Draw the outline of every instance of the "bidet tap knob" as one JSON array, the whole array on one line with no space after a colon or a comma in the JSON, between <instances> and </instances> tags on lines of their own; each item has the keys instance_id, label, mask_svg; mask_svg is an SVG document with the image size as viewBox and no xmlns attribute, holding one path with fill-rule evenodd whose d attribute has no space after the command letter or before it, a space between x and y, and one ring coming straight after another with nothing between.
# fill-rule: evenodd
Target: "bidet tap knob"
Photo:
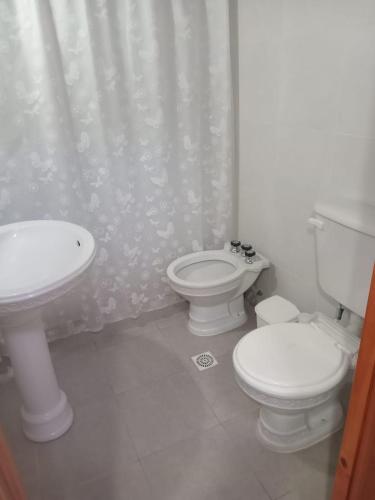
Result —
<instances>
[{"instance_id":1,"label":"bidet tap knob","mask_svg":"<svg viewBox=\"0 0 375 500\"><path fill-rule=\"evenodd\" d=\"M231 243L231 252L236 253L240 252L240 250L241 242L238 240L232 240Z\"/></svg>"},{"instance_id":2,"label":"bidet tap knob","mask_svg":"<svg viewBox=\"0 0 375 500\"><path fill-rule=\"evenodd\" d=\"M253 263L255 259L256 253L254 250L250 250L245 252L246 262L247 263L251 264Z\"/></svg>"},{"instance_id":3,"label":"bidet tap knob","mask_svg":"<svg viewBox=\"0 0 375 500\"><path fill-rule=\"evenodd\" d=\"M252 249L252 245L251 245L247 243L243 243L241 246L241 255L244 256L245 256L247 251L251 251Z\"/></svg>"}]
</instances>

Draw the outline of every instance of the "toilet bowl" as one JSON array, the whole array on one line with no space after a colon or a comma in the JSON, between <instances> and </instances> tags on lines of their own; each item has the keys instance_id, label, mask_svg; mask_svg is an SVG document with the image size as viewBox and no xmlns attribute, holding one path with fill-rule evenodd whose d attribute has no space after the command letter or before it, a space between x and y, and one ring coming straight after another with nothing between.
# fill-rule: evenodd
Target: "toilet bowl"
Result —
<instances>
[{"instance_id":1,"label":"toilet bowl","mask_svg":"<svg viewBox=\"0 0 375 500\"><path fill-rule=\"evenodd\" d=\"M344 420L342 407L338 397L338 393L349 369L354 367L359 346L359 338L342 327L335 321L319 313L310 316L310 321L306 323L278 323L260 327L244 336L235 347L233 355L233 362L236 380L245 393L260 404L260 408L257 426L257 436L266 447L274 451L285 453L294 452L308 447L324 439L341 428Z\"/></svg>"},{"instance_id":2,"label":"toilet bowl","mask_svg":"<svg viewBox=\"0 0 375 500\"><path fill-rule=\"evenodd\" d=\"M243 294L255 281L263 269L269 266L268 260L259 254L250 264L239 254L233 254L227 246L222 250L202 251L188 254L173 261L167 268L167 274L171 288L190 303L188 327L193 334L201 336L214 335L226 332L240 326L246 322L247 316L245 311Z\"/></svg>"}]
</instances>

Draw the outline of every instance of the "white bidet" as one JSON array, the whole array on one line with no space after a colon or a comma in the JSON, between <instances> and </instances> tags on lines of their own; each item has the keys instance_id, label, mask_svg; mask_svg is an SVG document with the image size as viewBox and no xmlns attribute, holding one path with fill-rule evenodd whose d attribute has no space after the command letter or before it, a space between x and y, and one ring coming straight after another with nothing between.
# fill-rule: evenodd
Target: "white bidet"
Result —
<instances>
[{"instance_id":1,"label":"white bidet","mask_svg":"<svg viewBox=\"0 0 375 500\"><path fill-rule=\"evenodd\" d=\"M188 327L193 334L203 336L214 335L226 332L240 326L246 322L247 316L245 311L243 293L255 282L263 268L269 267L269 260L258 254L250 261L239 254L235 254L226 248L222 250L203 251L188 254L173 261L167 268L167 274L171 287L190 303Z\"/></svg>"}]
</instances>

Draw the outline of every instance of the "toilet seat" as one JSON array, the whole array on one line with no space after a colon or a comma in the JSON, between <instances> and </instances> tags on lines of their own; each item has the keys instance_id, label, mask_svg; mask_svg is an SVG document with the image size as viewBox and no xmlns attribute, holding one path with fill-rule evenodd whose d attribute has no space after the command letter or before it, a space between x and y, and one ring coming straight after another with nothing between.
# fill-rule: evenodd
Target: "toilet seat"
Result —
<instances>
[{"instance_id":1,"label":"toilet seat","mask_svg":"<svg viewBox=\"0 0 375 500\"><path fill-rule=\"evenodd\" d=\"M259 328L243 337L236 346L233 356L234 367L238 375L245 384L263 393L279 398L310 398L329 391L341 382L348 370L350 363L350 358L337 341L325 327L324 323L312 322L307 324L293 323L283 323L270 325Z\"/></svg>"}]
</instances>

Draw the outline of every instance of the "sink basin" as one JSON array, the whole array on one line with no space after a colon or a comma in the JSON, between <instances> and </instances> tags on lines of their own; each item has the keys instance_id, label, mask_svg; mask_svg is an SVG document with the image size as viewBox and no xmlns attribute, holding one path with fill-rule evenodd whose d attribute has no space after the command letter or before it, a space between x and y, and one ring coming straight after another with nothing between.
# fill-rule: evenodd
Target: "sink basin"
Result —
<instances>
[{"instance_id":1,"label":"sink basin","mask_svg":"<svg viewBox=\"0 0 375 500\"><path fill-rule=\"evenodd\" d=\"M20 311L42 305L56 298L75 286L77 279L81 278L83 272L90 266L95 254L95 243L91 234L85 229L77 225L63 221L43 220L36 220L11 224L0 227L0 316L12 312Z\"/></svg>"},{"instance_id":2,"label":"sink basin","mask_svg":"<svg viewBox=\"0 0 375 500\"><path fill-rule=\"evenodd\" d=\"M34 441L47 441L58 438L69 429L73 420L73 412L65 394L59 387L51 360L42 319L41 306L68 292L77 284L94 259L95 253L95 241L91 234L85 229L77 225L63 221L42 220L15 223L0 227L0 321L6 347L11 360L15 378L22 400L21 416L24 431L27 437Z\"/></svg>"}]
</instances>

